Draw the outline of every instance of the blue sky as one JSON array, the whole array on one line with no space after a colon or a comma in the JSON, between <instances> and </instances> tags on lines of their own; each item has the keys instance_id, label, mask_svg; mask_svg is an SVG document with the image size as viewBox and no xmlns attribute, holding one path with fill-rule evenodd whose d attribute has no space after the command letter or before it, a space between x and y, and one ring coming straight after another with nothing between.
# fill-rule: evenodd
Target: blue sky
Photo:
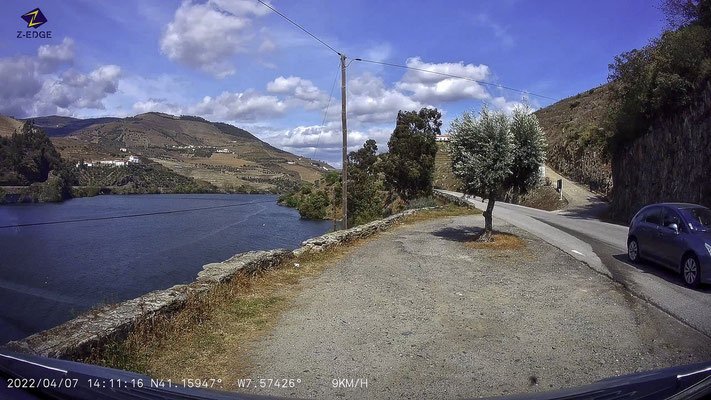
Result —
<instances>
[{"instance_id":1,"label":"blue sky","mask_svg":"<svg viewBox=\"0 0 711 400\"><path fill-rule=\"evenodd\" d=\"M20 118L56 114L80 117L101 116L127 116L149 111L196 115L235 124L286 150L340 165L340 80L336 86L329 104L330 90L338 71L338 56L254 0L150 1L37 1L3 0L0 31L0 113ZM607 66L616 54L642 46L664 29L663 16L652 0L561 1L398 1L270 0L270 4L351 58L358 57L446 72L557 98L565 98L606 82ZM507 111L523 100L522 94L465 81L354 61L348 69L349 143L353 149L373 137L384 150L398 110L434 106L443 111L445 124L465 110L479 109L484 102L490 107ZM52 31L52 39L17 39L17 31L31 30L19 16L39 6L48 20L38 31ZM534 107L548 106L550 100L528 95L526 101Z\"/></svg>"}]
</instances>

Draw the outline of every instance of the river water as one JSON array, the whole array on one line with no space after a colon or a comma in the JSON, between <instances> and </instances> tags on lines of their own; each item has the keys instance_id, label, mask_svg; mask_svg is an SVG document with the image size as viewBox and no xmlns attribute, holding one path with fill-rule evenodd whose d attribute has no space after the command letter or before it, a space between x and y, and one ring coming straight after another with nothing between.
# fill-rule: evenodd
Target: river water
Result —
<instances>
[{"instance_id":1,"label":"river water","mask_svg":"<svg viewBox=\"0 0 711 400\"><path fill-rule=\"evenodd\" d=\"M97 305L117 302L137 297L151 291L193 281L204 264L222 261L239 252L280 248L296 249L304 239L323 234L333 227L331 222L300 220L297 210L276 205L276 195L131 195L127 196L102 196L74 199L59 204L25 204L0 206L0 344L58 325Z\"/></svg>"}]
</instances>

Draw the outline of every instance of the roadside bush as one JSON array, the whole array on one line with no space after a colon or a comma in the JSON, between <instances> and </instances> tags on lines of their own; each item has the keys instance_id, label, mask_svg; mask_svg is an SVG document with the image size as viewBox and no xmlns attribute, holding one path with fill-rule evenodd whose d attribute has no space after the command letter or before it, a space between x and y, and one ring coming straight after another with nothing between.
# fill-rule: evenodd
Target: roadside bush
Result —
<instances>
[{"instance_id":1,"label":"roadside bush","mask_svg":"<svg viewBox=\"0 0 711 400\"><path fill-rule=\"evenodd\" d=\"M332 172L327 173L325 177L325 182L330 185L334 184L335 183L341 179L341 174L335 171L330 171Z\"/></svg>"},{"instance_id":2,"label":"roadside bush","mask_svg":"<svg viewBox=\"0 0 711 400\"><path fill-rule=\"evenodd\" d=\"M611 154L645 134L656 119L671 115L690 105L698 88L711 78L711 26L706 18L711 9L708 1L700 1L698 7L688 2L695 11L683 16L684 23L678 29L664 32L660 38L651 40L649 44L640 50L634 50L620 54L609 67L608 81L616 83L613 87L613 105L610 109L609 118L616 129L616 134L610 137L608 144ZM672 19L679 16L668 14L674 10L667 9L667 17Z\"/></svg>"},{"instance_id":3,"label":"roadside bush","mask_svg":"<svg viewBox=\"0 0 711 400\"><path fill-rule=\"evenodd\" d=\"M72 197L93 197L99 195L101 191L101 187L95 186L90 186L86 187L77 187L72 189Z\"/></svg>"},{"instance_id":4,"label":"roadside bush","mask_svg":"<svg viewBox=\"0 0 711 400\"><path fill-rule=\"evenodd\" d=\"M435 198L431 196L424 197L420 197L409 201L406 206L405 210L422 208L429 207L434 207L438 205L438 204Z\"/></svg>"},{"instance_id":5,"label":"roadside bush","mask_svg":"<svg viewBox=\"0 0 711 400\"><path fill-rule=\"evenodd\" d=\"M303 197L298 209L301 217L305 219L324 219L326 216L326 210L329 204L329 200L327 194L321 191L321 192L312 193Z\"/></svg>"}]
</instances>

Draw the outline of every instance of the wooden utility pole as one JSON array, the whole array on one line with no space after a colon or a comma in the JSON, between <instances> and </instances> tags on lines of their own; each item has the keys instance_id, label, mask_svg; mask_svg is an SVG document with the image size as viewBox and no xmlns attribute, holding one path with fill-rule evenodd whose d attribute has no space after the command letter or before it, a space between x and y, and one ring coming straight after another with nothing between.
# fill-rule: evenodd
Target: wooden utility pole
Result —
<instances>
[{"instance_id":1,"label":"wooden utility pole","mask_svg":"<svg viewBox=\"0 0 711 400\"><path fill-rule=\"evenodd\" d=\"M342 203L343 207L343 229L347 229L348 225L347 218L348 218L347 209L348 211L347 202L347 167L348 163L347 146L347 132L346 109L346 57L344 54L340 54L341 60L342 84L341 90L342 98L342 132L343 136L342 143L342 193L343 199Z\"/></svg>"}]
</instances>

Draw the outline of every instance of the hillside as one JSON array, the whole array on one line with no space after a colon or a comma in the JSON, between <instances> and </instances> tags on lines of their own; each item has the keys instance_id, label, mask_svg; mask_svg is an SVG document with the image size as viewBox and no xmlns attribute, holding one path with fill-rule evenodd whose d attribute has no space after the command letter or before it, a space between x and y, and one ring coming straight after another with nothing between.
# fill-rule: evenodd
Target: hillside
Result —
<instances>
[{"instance_id":1,"label":"hillside","mask_svg":"<svg viewBox=\"0 0 711 400\"><path fill-rule=\"evenodd\" d=\"M332 169L327 164L300 157L269 145L247 131L225 123L214 123L199 117L187 116L176 116L159 113L147 113L125 118L110 118L80 119L54 116L32 118L37 126L45 129L64 158L70 160L92 160L118 158L133 154L142 156L158 163L179 174L210 183L223 190L245 192L283 192L303 181L313 182Z\"/></svg>"},{"instance_id":2,"label":"hillside","mask_svg":"<svg viewBox=\"0 0 711 400\"><path fill-rule=\"evenodd\" d=\"M6 137L11 136L13 132L17 131L19 132L23 122L10 117L0 115L0 137Z\"/></svg>"},{"instance_id":3,"label":"hillside","mask_svg":"<svg viewBox=\"0 0 711 400\"><path fill-rule=\"evenodd\" d=\"M41 117L31 118L35 126L43 129L48 137L59 137L66 136L72 133L90 126L96 124L111 122L120 120L120 118L104 117L106 118L96 118L82 119L60 116L47 116ZM25 119L26 121L31 119Z\"/></svg>"},{"instance_id":4,"label":"hillside","mask_svg":"<svg viewBox=\"0 0 711 400\"><path fill-rule=\"evenodd\" d=\"M606 140L609 134L606 118L611 92L610 84L606 84L560 101L535 112L541 126L546 134L548 143L547 164L571 180L587 185L592 191L608 196L612 189L612 173L610 157L606 149Z\"/></svg>"}]
</instances>

